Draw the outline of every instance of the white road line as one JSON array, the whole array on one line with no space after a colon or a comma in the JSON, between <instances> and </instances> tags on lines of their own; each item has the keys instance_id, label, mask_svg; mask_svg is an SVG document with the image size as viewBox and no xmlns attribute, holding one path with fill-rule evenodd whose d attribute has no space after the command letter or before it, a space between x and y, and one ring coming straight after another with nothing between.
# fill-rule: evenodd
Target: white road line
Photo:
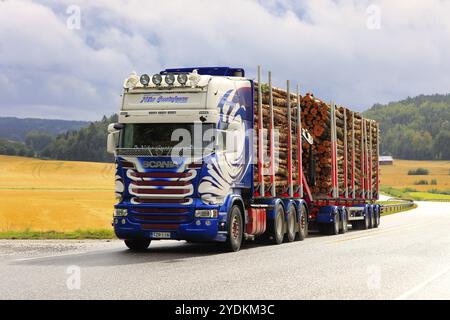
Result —
<instances>
[{"instance_id":1,"label":"white road line","mask_svg":"<svg viewBox=\"0 0 450 320\"><path fill-rule=\"evenodd\" d=\"M42 256L26 258L15 259L14 261L19 262L35 260L51 258L55 258L67 256L74 255L78 255L85 254L88 252L84 251L82 252L75 252L63 254L56 255Z\"/></svg>"},{"instance_id":2,"label":"white road line","mask_svg":"<svg viewBox=\"0 0 450 320\"><path fill-rule=\"evenodd\" d=\"M444 275L448 272L450 271L450 268L448 268L434 275L428 279L409 290L404 293L396 298L395 300L404 300L408 298L410 296L422 289L435 280Z\"/></svg>"}]
</instances>

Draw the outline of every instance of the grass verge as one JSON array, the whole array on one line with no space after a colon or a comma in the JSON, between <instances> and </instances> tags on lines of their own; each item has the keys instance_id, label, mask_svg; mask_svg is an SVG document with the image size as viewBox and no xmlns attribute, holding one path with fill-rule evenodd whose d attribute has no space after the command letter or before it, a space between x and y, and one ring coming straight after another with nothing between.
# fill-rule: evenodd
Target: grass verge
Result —
<instances>
[{"instance_id":1,"label":"grass verge","mask_svg":"<svg viewBox=\"0 0 450 320\"><path fill-rule=\"evenodd\" d=\"M17 231L4 231L0 232L0 239L21 239L28 240L51 239L115 239L114 231L107 229L99 229L97 230L78 230L67 232L45 231L33 231L29 230Z\"/></svg>"},{"instance_id":2,"label":"grass verge","mask_svg":"<svg viewBox=\"0 0 450 320\"><path fill-rule=\"evenodd\" d=\"M408 199L418 201L425 201L450 200L450 195L444 193L430 192L420 192L410 187L399 189L387 186L381 186L380 189L381 192L390 196L401 199Z\"/></svg>"}]
</instances>

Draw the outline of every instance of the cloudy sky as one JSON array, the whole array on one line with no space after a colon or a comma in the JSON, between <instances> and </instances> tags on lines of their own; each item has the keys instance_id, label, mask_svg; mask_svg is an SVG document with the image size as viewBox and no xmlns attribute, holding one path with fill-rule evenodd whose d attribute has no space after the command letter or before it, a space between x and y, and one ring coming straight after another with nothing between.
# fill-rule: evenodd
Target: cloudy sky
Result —
<instances>
[{"instance_id":1,"label":"cloudy sky","mask_svg":"<svg viewBox=\"0 0 450 320\"><path fill-rule=\"evenodd\" d=\"M274 73L276 85L283 86L286 79L302 84L302 92L311 91L326 101L333 100L358 110L363 110L378 102L384 103L420 94L450 93L450 0L382 0L378 1L350 0L216 0L148 0L44 1L0 0L0 116L10 116L92 120L118 111L122 81L133 69L139 73L155 73L166 67L201 66L232 66L245 68L249 77L255 77L256 66L260 64Z\"/></svg>"}]
</instances>

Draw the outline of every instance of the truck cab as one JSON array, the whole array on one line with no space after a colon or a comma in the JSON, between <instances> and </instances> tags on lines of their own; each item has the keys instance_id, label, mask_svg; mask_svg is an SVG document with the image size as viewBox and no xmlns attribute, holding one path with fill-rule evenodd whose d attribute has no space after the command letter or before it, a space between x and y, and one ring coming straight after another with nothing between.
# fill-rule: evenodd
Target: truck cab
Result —
<instances>
[{"instance_id":1,"label":"truck cab","mask_svg":"<svg viewBox=\"0 0 450 320\"><path fill-rule=\"evenodd\" d=\"M195 241L216 241L225 243L232 251L238 250L244 234L246 200L253 192L253 168L252 164L253 150L253 82L245 77L244 70L239 68L215 67L211 68L195 68L167 69L153 75L144 74L140 76L134 73L125 80L118 123L111 124L108 129L108 151L114 154L116 167L115 182L116 205L114 210L113 227L118 238L125 240L126 245L132 249L146 249L152 240L169 239Z\"/></svg>"}]
</instances>

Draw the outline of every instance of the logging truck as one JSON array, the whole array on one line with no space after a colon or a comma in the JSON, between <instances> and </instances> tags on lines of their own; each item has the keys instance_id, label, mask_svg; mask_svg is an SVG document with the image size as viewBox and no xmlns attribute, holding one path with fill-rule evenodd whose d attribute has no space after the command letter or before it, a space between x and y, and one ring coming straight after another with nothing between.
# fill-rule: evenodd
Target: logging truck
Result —
<instances>
[{"instance_id":1,"label":"logging truck","mask_svg":"<svg viewBox=\"0 0 450 320\"><path fill-rule=\"evenodd\" d=\"M219 242L225 250L238 251L244 241L260 240L272 244L302 240L313 230L329 235L347 232L349 227L356 229L378 228L380 221L380 206L376 203L379 191L379 128L377 123L333 102L326 103L309 93L301 95L298 85L293 89L289 80L283 89L272 85L272 74L268 72L267 81L263 83L261 67L256 79L247 78L242 68L218 67L194 67L174 69L167 69L153 75L132 73L124 82L118 122L109 124L107 150L115 156L116 169L115 178L116 201L112 222L116 235L132 250L145 250L152 240L172 239L193 242Z\"/></svg>"}]
</instances>

